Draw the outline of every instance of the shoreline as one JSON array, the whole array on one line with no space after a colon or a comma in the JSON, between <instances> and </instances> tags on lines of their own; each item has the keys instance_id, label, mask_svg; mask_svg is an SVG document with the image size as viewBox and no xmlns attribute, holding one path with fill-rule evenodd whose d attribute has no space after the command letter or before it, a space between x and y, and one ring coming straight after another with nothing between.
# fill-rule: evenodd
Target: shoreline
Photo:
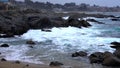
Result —
<instances>
[{"instance_id":1,"label":"shoreline","mask_svg":"<svg viewBox=\"0 0 120 68\"><path fill-rule=\"evenodd\" d=\"M100 64L95 64L85 63L80 61L80 64L79 65L75 63L74 64L70 64L72 65L70 66L65 63L64 65L60 66L48 66L50 65L46 63L44 64L39 64L31 63L16 61L0 61L0 68L114 68L112 67L103 66ZM116 68L120 68L118 67L113 67Z\"/></svg>"}]
</instances>

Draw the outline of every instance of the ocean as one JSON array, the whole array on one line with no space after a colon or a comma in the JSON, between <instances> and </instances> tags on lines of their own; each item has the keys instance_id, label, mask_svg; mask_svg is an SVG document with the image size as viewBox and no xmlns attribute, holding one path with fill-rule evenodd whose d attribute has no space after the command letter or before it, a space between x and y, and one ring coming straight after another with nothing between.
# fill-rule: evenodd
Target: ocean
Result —
<instances>
[{"instance_id":1,"label":"ocean","mask_svg":"<svg viewBox=\"0 0 120 68\"><path fill-rule=\"evenodd\" d=\"M110 47L110 43L115 41L120 42L120 21L113 21L109 19L111 18L100 18L88 17L86 18L91 18L104 23L105 24L98 24L94 22L88 22L92 24L92 26L88 28L86 28L82 27L81 29L79 28L68 26L70 27L63 27L57 28L55 27L51 29L50 28L51 32L44 32L39 29L35 30L30 30L26 33L20 36L16 36L12 38L0 38L0 43L6 43L10 45L10 47L6 48L0 48L0 53L1 51L2 55L0 55L0 57L3 57L7 59L8 60L19 60L25 62L35 63L40 64L44 64L45 62L58 61L70 64L77 63L79 64L80 61L87 63L88 61L87 59L83 58L73 58L72 59L71 54L77 51L84 51L88 53L88 55L94 52L103 52L108 51L112 52L115 50L111 48ZM26 44L27 39L28 40L32 40L36 42L36 45L32 48L28 47L31 45ZM109 14L118 15L116 16L120 15L120 13L116 14L115 13L111 13ZM64 17L65 19L67 18L65 17ZM86 19L85 17L84 19Z\"/></svg>"}]
</instances>

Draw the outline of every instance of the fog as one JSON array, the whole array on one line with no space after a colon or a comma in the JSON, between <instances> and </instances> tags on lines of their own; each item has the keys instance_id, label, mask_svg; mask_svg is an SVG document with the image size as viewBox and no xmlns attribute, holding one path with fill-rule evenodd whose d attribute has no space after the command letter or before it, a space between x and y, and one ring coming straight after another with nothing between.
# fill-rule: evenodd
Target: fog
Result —
<instances>
[{"instance_id":1,"label":"fog","mask_svg":"<svg viewBox=\"0 0 120 68\"><path fill-rule=\"evenodd\" d=\"M47 2L56 3L65 4L63 3L75 2L76 4L85 3L92 5L97 4L95 5L106 6L120 6L120 0L31 0L34 1ZM25 1L23 0L17 0L20 1Z\"/></svg>"}]
</instances>

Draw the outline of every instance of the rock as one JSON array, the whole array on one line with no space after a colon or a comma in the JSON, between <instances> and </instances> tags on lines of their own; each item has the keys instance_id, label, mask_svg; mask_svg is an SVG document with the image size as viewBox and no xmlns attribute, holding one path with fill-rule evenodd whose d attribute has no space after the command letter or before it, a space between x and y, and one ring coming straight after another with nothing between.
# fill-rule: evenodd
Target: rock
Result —
<instances>
[{"instance_id":1,"label":"rock","mask_svg":"<svg viewBox=\"0 0 120 68\"><path fill-rule=\"evenodd\" d=\"M100 22L94 19L87 19L87 21L99 23L97 24L105 24L102 22Z\"/></svg>"},{"instance_id":2,"label":"rock","mask_svg":"<svg viewBox=\"0 0 120 68\"><path fill-rule=\"evenodd\" d=\"M35 41L29 40L25 43L28 44L35 45L37 43L33 42Z\"/></svg>"},{"instance_id":3,"label":"rock","mask_svg":"<svg viewBox=\"0 0 120 68\"><path fill-rule=\"evenodd\" d=\"M76 57L81 56L82 57L87 56L87 53L82 51L78 52L76 52L72 54L72 57Z\"/></svg>"},{"instance_id":4,"label":"rock","mask_svg":"<svg viewBox=\"0 0 120 68\"><path fill-rule=\"evenodd\" d=\"M120 19L118 18L113 18L110 20L115 21L120 21Z\"/></svg>"},{"instance_id":5,"label":"rock","mask_svg":"<svg viewBox=\"0 0 120 68\"><path fill-rule=\"evenodd\" d=\"M114 48L116 49L113 53L116 57L120 59L120 42L113 42L110 44L114 45L109 47Z\"/></svg>"},{"instance_id":6,"label":"rock","mask_svg":"<svg viewBox=\"0 0 120 68\"><path fill-rule=\"evenodd\" d=\"M51 62L49 65L52 66L59 66L63 65L63 63L56 61Z\"/></svg>"},{"instance_id":7,"label":"rock","mask_svg":"<svg viewBox=\"0 0 120 68\"><path fill-rule=\"evenodd\" d=\"M119 48L120 48L120 42L112 42L111 44L115 46L109 46L112 48L116 48L114 49Z\"/></svg>"},{"instance_id":8,"label":"rock","mask_svg":"<svg viewBox=\"0 0 120 68\"><path fill-rule=\"evenodd\" d=\"M117 48L113 53L116 57L120 59L120 48Z\"/></svg>"},{"instance_id":9,"label":"rock","mask_svg":"<svg viewBox=\"0 0 120 68\"><path fill-rule=\"evenodd\" d=\"M92 25L90 24L86 21L84 20L80 20L79 23L80 23L79 26L81 23L81 26L86 27L88 27Z\"/></svg>"},{"instance_id":10,"label":"rock","mask_svg":"<svg viewBox=\"0 0 120 68\"><path fill-rule=\"evenodd\" d=\"M2 58L1 61L8 61L4 58Z\"/></svg>"},{"instance_id":11,"label":"rock","mask_svg":"<svg viewBox=\"0 0 120 68\"><path fill-rule=\"evenodd\" d=\"M9 45L7 44L4 44L0 45L0 47L9 47Z\"/></svg>"},{"instance_id":12,"label":"rock","mask_svg":"<svg viewBox=\"0 0 120 68\"><path fill-rule=\"evenodd\" d=\"M15 61L15 63L20 64L20 61Z\"/></svg>"},{"instance_id":13,"label":"rock","mask_svg":"<svg viewBox=\"0 0 120 68\"><path fill-rule=\"evenodd\" d=\"M81 28L81 24L80 24L78 19L73 17L69 17L69 19L67 21L66 26L70 26L77 27Z\"/></svg>"},{"instance_id":14,"label":"rock","mask_svg":"<svg viewBox=\"0 0 120 68\"><path fill-rule=\"evenodd\" d=\"M120 66L120 59L115 56L111 53L109 52L105 52L104 55L104 59L102 65L109 66Z\"/></svg>"},{"instance_id":15,"label":"rock","mask_svg":"<svg viewBox=\"0 0 120 68\"><path fill-rule=\"evenodd\" d=\"M96 52L92 54L89 56L90 63L102 63L104 58L103 55L104 57L104 53L98 52Z\"/></svg>"},{"instance_id":16,"label":"rock","mask_svg":"<svg viewBox=\"0 0 120 68\"><path fill-rule=\"evenodd\" d=\"M29 67L29 64L27 64L26 67Z\"/></svg>"},{"instance_id":17,"label":"rock","mask_svg":"<svg viewBox=\"0 0 120 68\"><path fill-rule=\"evenodd\" d=\"M76 18L72 17L69 17L69 18L66 24L67 26L71 26L80 28L83 27L87 27L91 26L87 21L83 20L78 20L78 18L74 17Z\"/></svg>"},{"instance_id":18,"label":"rock","mask_svg":"<svg viewBox=\"0 0 120 68\"><path fill-rule=\"evenodd\" d=\"M31 48L35 48L33 46L29 46Z\"/></svg>"},{"instance_id":19,"label":"rock","mask_svg":"<svg viewBox=\"0 0 120 68\"><path fill-rule=\"evenodd\" d=\"M49 28L53 27L52 24L52 23L49 17L42 17L44 18L40 18L36 20L35 20L32 22L31 23L32 28L38 29ZM32 23L33 23L33 24L32 25Z\"/></svg>"}]
</instances>

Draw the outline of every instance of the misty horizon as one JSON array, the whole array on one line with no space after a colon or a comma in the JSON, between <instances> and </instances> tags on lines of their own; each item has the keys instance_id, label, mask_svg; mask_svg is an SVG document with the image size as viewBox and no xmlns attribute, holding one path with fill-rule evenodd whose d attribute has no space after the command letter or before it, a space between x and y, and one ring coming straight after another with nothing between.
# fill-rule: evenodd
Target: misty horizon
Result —
<instances>
[{"instance_id":1,"label":"misty horizon","mask_svg":"<svg viewBox=\"0 0 120 68\"><path fill-rule=\"evenodd\" d=\"M32 0L32 1L36 2L34 1L45 2L50 2L56 4L56 3L61 4L63 4L73 2L79 5L79 4L84 3L92 5L96 4L95 5L103 6L107 6L111 7L116 6L120 6L120 1L118 0L103 0L105 1L99 0ZM19 1L25 1L23 0L16 0Z\"/></svg>"}]
</instances>

